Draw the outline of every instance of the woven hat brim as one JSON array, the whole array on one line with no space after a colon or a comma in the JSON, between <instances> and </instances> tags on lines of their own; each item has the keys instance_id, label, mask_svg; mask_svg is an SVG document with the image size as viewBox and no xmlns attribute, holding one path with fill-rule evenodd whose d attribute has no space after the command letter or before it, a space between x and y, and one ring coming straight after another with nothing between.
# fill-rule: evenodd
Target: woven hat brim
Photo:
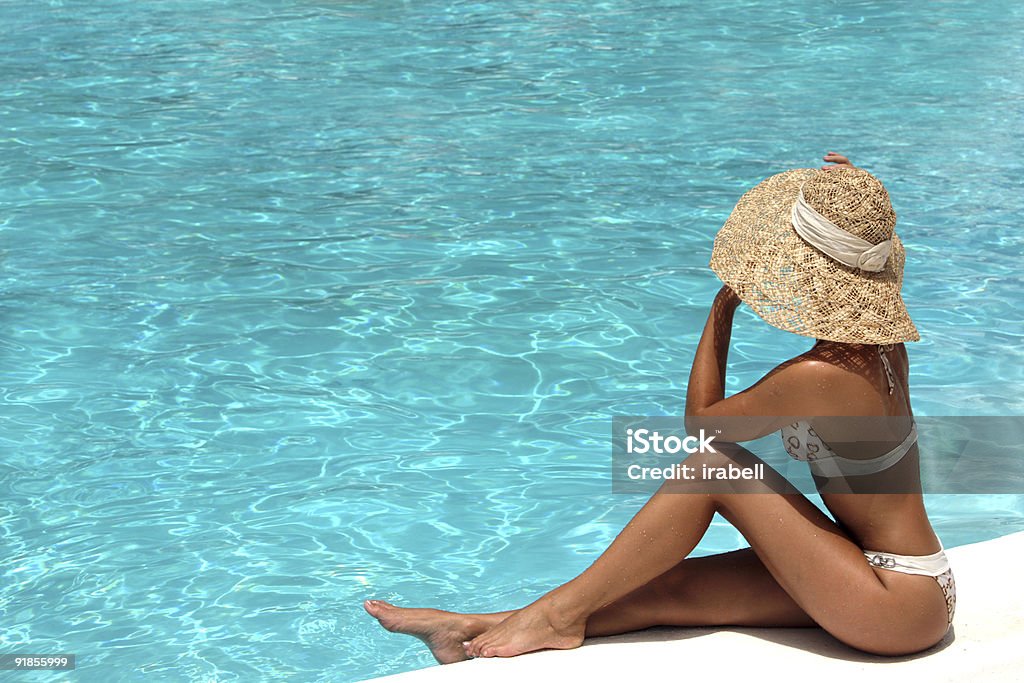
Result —
<instances>
[{"instance_id":1,"label":"woven hat brim","mask_svg":"<svg viewBox=\"0 0 1024 683\"><path fill-rule=\"evenodd\" d=\"M892 251L883 271L872 273L849 267L830 258L805 242L791 226L791 211L803 183L822 171L815 169L796 169L775 175L761 182L742 197L716 237L710 265L715 274L763 319L775 327L804 336L848 343L885 344L920 340L919 335L900 295L906 254L901 242L894 234Z\"/></svg>"}]
</instances>

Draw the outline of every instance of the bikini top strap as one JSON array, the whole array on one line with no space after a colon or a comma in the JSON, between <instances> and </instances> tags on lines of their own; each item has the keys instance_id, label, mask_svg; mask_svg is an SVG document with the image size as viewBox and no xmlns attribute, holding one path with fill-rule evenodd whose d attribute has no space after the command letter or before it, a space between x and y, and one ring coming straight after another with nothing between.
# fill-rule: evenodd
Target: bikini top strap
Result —
<instances>
[{"instance_id":1,"label":"bikini top strap","mask_svg":"<svg viewBox=\"0 0 1024 683\"><path fill-rule=\"evenodd\" d=\"M893 393L895 386L895 376L889 360L886 355L886 351L890 351L894 349L896 345L890 344L886 345L881 345L877 346L878 353L884 366L889 387L889 395Z\"/></svg>"}]
</instances>

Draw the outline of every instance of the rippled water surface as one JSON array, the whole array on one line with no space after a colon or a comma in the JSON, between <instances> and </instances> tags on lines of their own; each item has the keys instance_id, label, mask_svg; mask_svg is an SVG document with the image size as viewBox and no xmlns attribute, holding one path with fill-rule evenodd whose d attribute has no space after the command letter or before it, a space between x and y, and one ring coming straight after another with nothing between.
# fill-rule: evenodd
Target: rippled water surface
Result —
<instances>
[{"instance_id":1,"label":"rippled water surface","mask_svg":"<svg viewBox=\"0 0 1024 683\"><path fill-rule=\"evenodd\" d=\"M475 611L514 607L585 568L643 501L608 493L611 415L680 413L689 363L716 281L706 266L713 236L742 191L779 169L814 165L826 149L842 150L883 178L892 192L909 258L905 296L924 338L911 349L915 409L922 415L1022 414L1021 214L1024 7L1020 3L732 2L413 2L68 0L0 3L0 117L2 456L0 463L0 652L75 652L79 670L34 678L73 681L354 681L432 664L417 642L378 630L358 606L365 596ZM1024 529L1024 505L1018 497L954 496L928 501L947 547ZM734 334L730 389L739 389L808 342L769 328L745 311ZM700 552L738 547L739 536L716 524Z\"/></svg>"}]
</instances>

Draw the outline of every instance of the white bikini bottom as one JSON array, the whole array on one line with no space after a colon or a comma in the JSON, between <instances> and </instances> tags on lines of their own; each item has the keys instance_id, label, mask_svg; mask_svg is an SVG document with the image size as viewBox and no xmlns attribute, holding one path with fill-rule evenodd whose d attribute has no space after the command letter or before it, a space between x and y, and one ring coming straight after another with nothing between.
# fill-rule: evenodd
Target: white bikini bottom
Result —
<instances>
[{"instance_id":1,"label":"white bikini bottom","mask_svg":"<svg viewBox=\"0 0 1024 683\"><path fill-rule=\"evenodd\" d=\"M943 549L931 555L917 556L907 556L890 553L864 550L864 554L871 566L907 574L930 576L934 578L945 596L948 620L951 625L955 610L956 598L955 581L947 558Z\"/></svg>"}]
</instances>

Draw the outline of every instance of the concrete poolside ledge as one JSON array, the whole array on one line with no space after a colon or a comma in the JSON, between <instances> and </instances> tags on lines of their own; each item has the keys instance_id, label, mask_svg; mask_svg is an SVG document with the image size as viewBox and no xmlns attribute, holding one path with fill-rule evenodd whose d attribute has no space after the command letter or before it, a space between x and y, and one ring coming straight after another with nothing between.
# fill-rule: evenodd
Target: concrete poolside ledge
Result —
<instances>
[{"instance_id":1,"label":"concrete poolside ledge","mask_svg":"<svg viewBox=\"0 0 1024 683\"><path fill-rule=\"evenodd\" d=\"M1024 670L1024 587L1015 563L1024 557L1024 531L989 541L947 549L957 584L958 605L952 630L940 644L922 654L898 658L877 657L850 649L819 629L725 629L659 628L625 635L587 640L583 647L567 651L545 651L508 659L481 659L372 679L389 683L434 683L552 681L564 680L629 681L639 676L678 675L680 680L693 679L784 681L818 680L862 682L878 680L927 681L931 683L971 680L990 682L1019 681Z\"/></svg>"}]
</instances>

